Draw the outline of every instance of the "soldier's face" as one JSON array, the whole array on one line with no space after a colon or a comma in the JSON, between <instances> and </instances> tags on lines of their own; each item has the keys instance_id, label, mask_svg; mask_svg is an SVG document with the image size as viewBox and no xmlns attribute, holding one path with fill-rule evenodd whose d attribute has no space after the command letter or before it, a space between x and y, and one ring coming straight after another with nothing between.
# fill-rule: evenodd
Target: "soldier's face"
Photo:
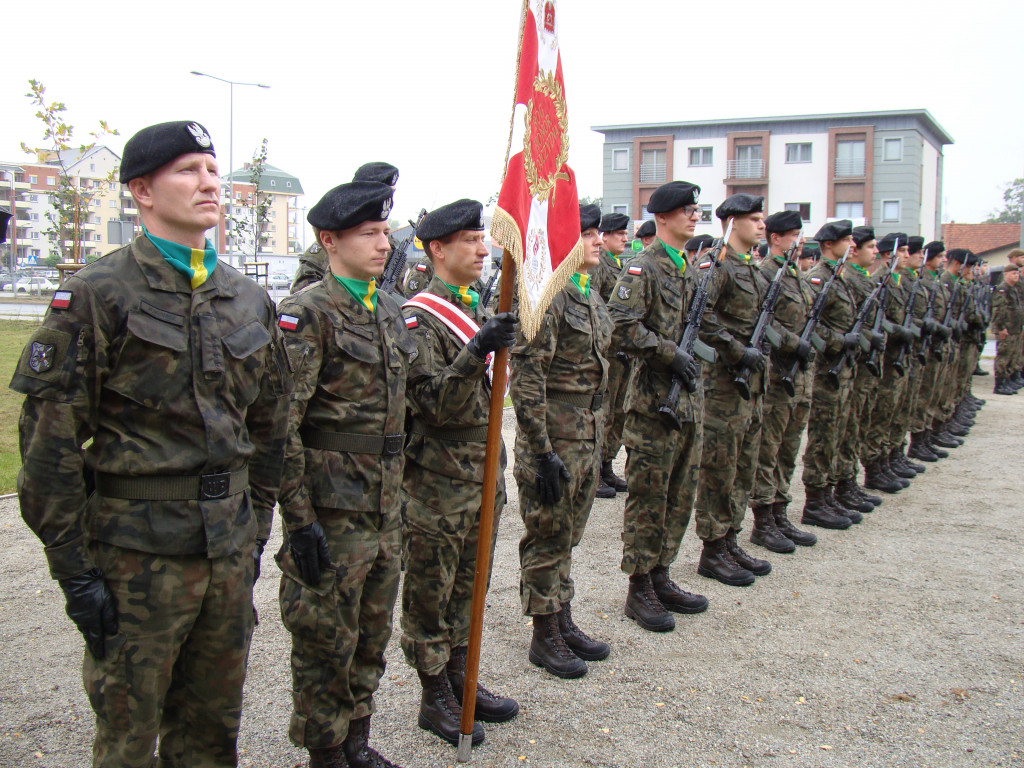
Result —
<instances>
[{"instance_id":1,"label":"soldier's face","mask_svg":"<svg viewBox=\"0 0 1024 768\"><path fill-rule=\"evenodd\" d=\"M1019 271L1014 270L1004 272L1004 279L1007 284L1011 286L1015 286L1019 279Z\"/></svg>"},{"instance_id":2,"label":"soldier's face","mask_svg":"<svg viewBox=\"0 0 1024 768\"><path fill-rule=\"evenodd\" d=\"M129 186L136 198L144 215L165 232L202 233L216 226L220 217L220 186L217 161L213 156L203 153L191 153L182 155L148 175L132 181ZM153 225L146 223L150 230L154 229Z\"/></svg>"},{"instance_id":3,"label":"soldier's face","mask_svg":"<svg viewBox=\"0 0 1024 768\"><path fill-rule=\"evenodd\" d=\"M583 269L587 270L599 264L602 246L602 239L601 234L596 227L592 227L580 233L583 246Z\"/></svg>"},{"instance_id":4,"label":"soldier's face","mask_svg":"<svg viewBox=\"0 0 1024 768\"><path fill-rule=\"evenodd\" d=\"M764 236L765 229L763 213L754 213L744 216L738 216L734 218L732 236L741 242L748 250L759 243Z\"/></svg>"},{"instance_id":5,"label":"soldier's face","mask_svg":"<svg viewBox=\"0 0 1024 768\"><path fill-rule=\"evenodd\" d=\"M321 231L321 238L324 248L327 252L332 271L336 276L368 281L373 278L379 277L383 270L390 252L390 244L387 237L390 231L387 221L366 221L359 225L339 232Z\"/></svg>"},{"instance_id":6,"label":"soldier's face","mask_svg":"<svg viewBox=\"0 0 1024 768\"><path fill-rule=\"evenodd\" d=\"M642 244L643 244L644 248L649 247L653 242L656 236L653 235L649 236L640 238Z\"/></svg>"},{"instance_id":7,"label":"soldier's face","mask_svg":"<svg viewBox=\"0 0 1024 768\"><path fill-rule=\"evenodd\" d=\"M923 264L924 258L924 251L919 251L913 254L909 254L907 264L912 269L918 269Z\"/></svg>"},{"instance_id":8,"label":"soldier's face","mask_svg":"<svg viewBox=\"0 0 1024 768\"><path fill-rule=\"evenodd\" d=\"M829 258L834 261L840 259L846 252L848 248L852 248L853 244L853 239L852 234L837 241L832 241L828 248L829 252Z\"/></svg>"},{"instance_id":9,"label":"soldier's face","mask_svg":"<svg viewBox=\"0 0 1024 768\"><path fill-rule=\"evenodd\" d=\"M910 266L909 246L903 245L897 249L897 263L898 267L903 268Z\"/></svg>"},{"instance_id":10,"label":"soldier's face","mask_svg":"<svg viewBox=\"0 0 1024 768\"><path fill-rule=\"evenodd\" d=\"M625 251L627 240L626 230L618 230L603 233L604 248L610 253L617 256L621 254Z\"/></svg>"},{"instance_id":11,"label":"soldier's face","mask_svg":"<svg viewBox=\"0 0 1024 768\"><path fill-rule=\"evenodd\" d=\"M852 252L852 262L863 268L867 268L872 265L878 253L877 240L872 239L855 248Z\"/></svg>"},{"instance_id":12,"label":"soldier's face","mask_svg":"<svg viewBox=\"0 0 1024 768\"><path fill-rule=\"evenodd\" d=\"M782 233L773 233L768 237L771 243L779 252L784 253L797 241L800 236L801 230L795 229Z\"/></svg>"},{"instance_id":13,"label":"soldier's face","mask_svg":"<svg viewBox=\"0 0 1024 768\"><path fill-rule=\"evenodd\" d=\"M435 271L449 284L466 285L479 278L482 272L484 261L489 256L489 250L485 242L485 235L483 231L465 230L459 232L446 243L442 241L436 241L440 246L440 254L435 254Z\"/></svg>"},{"instance_id":14,"label":"soldier's face","mask_svg":"<svg viewBox=\"0 0 1024 768\"><path fill-rule=\"evenodd\" d=\"M656 214L657 229L663 240L683 244L694 236L694 232L701 215L699 206L694 205L681 207L669 212ZM666 235L661 235L662 231Z\"/></svg>"}]
</instances>

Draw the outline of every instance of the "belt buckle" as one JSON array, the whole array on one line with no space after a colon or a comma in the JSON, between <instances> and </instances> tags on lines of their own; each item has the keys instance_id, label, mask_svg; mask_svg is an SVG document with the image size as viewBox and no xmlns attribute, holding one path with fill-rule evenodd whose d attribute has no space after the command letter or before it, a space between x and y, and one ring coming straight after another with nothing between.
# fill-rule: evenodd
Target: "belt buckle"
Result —
<instances>
[{"instance_id":1,"label":"belt buckle","mask_svg":"<svg viewBox=\"0 0 1024 768\"><path fill-rule=\"evenodd\" d=\"M591 404L591 410L599 410L602 406L604 398L604 393L598 393L593 396Z\"/></svg>"},{"instance_id":2,"label":"belt buckle","mask_svg":"<svg viewBox=\"0 0 1024 768\"><path fill-rule=\"evenodd\" d=\"M230 472L214 473L200 476L200 483L199 500L214 500L224 498L228 495L230 484Z\"/></svg>"},{"instance_id":3,"label":"belt buckle","mask_svg":"<svg viewBox=\"0 0 1024 768\"><path fill-rule=\"evenodd\" d=\"M386 435L384 439L383 455L395 455L403 452L404 447L404 443L406 435L403 432L398 434Z\"/></svg>"}]
</instances>

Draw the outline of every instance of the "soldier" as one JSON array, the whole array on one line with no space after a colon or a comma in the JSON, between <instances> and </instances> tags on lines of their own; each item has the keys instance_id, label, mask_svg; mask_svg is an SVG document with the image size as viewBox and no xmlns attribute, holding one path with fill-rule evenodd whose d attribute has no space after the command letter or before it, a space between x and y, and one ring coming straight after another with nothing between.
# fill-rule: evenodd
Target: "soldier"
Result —
<instances>
[{"instance_id":1,"label":"soldier","mask_svg":"<svg viewBox=\"0 0 1024 768\"><path fill-rule=\"evenodd\" d=\"M690 263L697 264L703 256L712 246L714 239L710 235L704 234L692 238L686 242L684 249L687 255L687 258Z\"/></svg>"},{"instance_id":2,"label":"soldier","mask_svg":"<svg viewBox=\"0 0 1024 768\"><path fill-rule=\"evenodd\" d=\"M292 636L293 711L288 734L293 744L310 751L310 768L348 766L383 768L393 765L368 746L370 720L392 626L392 613L399 581L401 536L400 487L402 473L407 371L417 351L394 300L377 292L375 278L382 273L390 248L387 237L393 190L389 185L362 181L343 184L329 191L309 212L308 219L327 258L328 270L323 279L280 302L279 317L296 383L289 416L285 471L280 499L285 541L276 558L282 571L280 602L283 623Z\"/></svg>"},{"instance_id":3,"label":"soldier","mask_svg":"<svg viewBox=\"0 0 1024 768\"><path fill-rule=\"evenodd\" d=\"M647 207L655 217L658 238L619 275L608 308L615 326L612 345L635 359L626 389L623 441L627 448L627 475L632 481L625 505L621 569L630 577L624 613L647 631L670 631L676 624L669 612L696 613L707 610L707 598L680 589L670 578L669 567L675 560L692 511L702 442L703 393L700 380L700 364L678 345L685 328L686 314L698 282L683 250L700 218L699 186L675 180L654 190ZM696 381L693 393L683 388L676 404L666 403L680 427L667 426L658 413L676 375Z\"/></svg>"},{"instance_id":4,"label":"soldier","mask_svg":"<svg viewBox=\"0 0 1024 768\"><path fill-rule=\"evenodd\" d=\"M838 439L844 433L854 372L849 367L841 365L843 355L859 347L859 335L852 333L857 306L847 286L836 278L829 292L816 329L825 344L824 352L817 356L814 372L811 409L803 461L803 477L806 499L801 521L805 524L838 530L848 529L855 518L848 517L846 508L837 506L834 497L834 486L838 479ZM839 260L853 244L851 221L843 219L827 223L814 236L821 249L821 259L807 274L808 286L816 296L835 275Z\"/></svg>"},{"instance_id":5,"label":"soldier","mask_svg":"<svg viewBox=\"0 0 1024 768\"><path fill-rule=\"evenodd\" d=\"M614 473L612 464L622 445L622 430L625 416L623 406L626 382L629 375L629 357L620 351L610 359L607 402L604 407L606 411L604 437L601 452L600 476L597 489L597 498L609 498L627 490L627 482ZM589 272L593 288L607 304L611 296L611 292L622 269L622 257L627 241L626 228L629 223L628 215L620 213L610 213L603 216L599 227L602 237L601 262Z\"/></svg>"},{"instance_id":6,"label":"soldier","mask_svg":"<svg viewBox=\"0 0 1024 768\"><path fill-rule=\"evenodd\" d=\"M120 170L142 218L143 236L76 272L54 295L46 315L22 354L10 386L26 396L19 425L23 466L17 484L23 519L43 541L50 572L65 593L67 613L86 639L83 680L96 715L93 766L152 766L158 736L160 766L236 766L243 683L254 616L252 597L281 474L288 387L287 366L271 300L263 289L222 262L204 233L218 223L220 185L213 145L203 125L179 120L143 128L126 143Z\"/></svg>"},{"instance_id":7,"label":"soldier","mask_svg":"<svg viewBox=\"0 0 1024 768\"><path fill-rule=\"evenodd\" d=\"M754 519L750 541L774 552L786 553L794 551L796 545L813 546L817 539L813 534L798 529L788 520L786 509L792 498L789 491L800 444L810 413L813 351L808 344L799 342L813 302L813 296L795 265L791 264L781 280L782 290L776 305L775 318L792 352L772 355L768 389L763 402L762 431L754 487L750 501ZM785 253L800 235L803 224L798 211L784 211L771 214L764 221L770 256L758 267L769 283L785 263ZM783 384L783 379L788 379L791 371L796 371L791 380L794 394L789 395Z\"/></svg>"},{"instance_id":8,"label":"soldier","mask_svg":"<svg viewBox=\"0 0 1024 768\"><path fill-rule=\"evenodd\" d=\"M809 245L803 245L800 250L800 254L798 260L798 267L801 272L809 272L821 257L821 253L815 246Z\"/></svg>"},{"instance_id":9,"label":"soldier","mask_svg":"<svg viewBox=\"0 0 1024 768\"><path fill-rule=\"evenodd\" d=\"M405 574L401 643L407 662L417 671L422 687L418 724L452 744L458 744L478 540L490 396L488 359L495 350L513 345L515 338L515 315L501 312L488 320L471 283L479 278L489 251L485 243L481 202L463 199L431 211L416 230L435 273L425 289L407 300L402 310L417 347L417 358L410 371L409 398L412 418L402 496L406 506ZM520 709L514 699L498 696L477 684L475 717L486 722L503 722L514 718ZM503 472L506 462L503 444L494 505L492 552L505 499ZM476 745L484 740L483 728L475 723L472 740Z\"/></svg>"},{"instance_id":10,"label":"soldier","mask_svg":"<svg viewBox=\"0 0 1024 768\"><path fill-rule=\"evenodd\" d=\"M585 251L582 266L548 308L538 334L530 343L521 337L512 352L511 394L518 422L514 468L525 531L520 542L520 591L524 613L533 617L534 630L529 653L530 660L560 678L578 678L587 672L586 661L604 660L611 653L607 644L588 637L574 622L570 605L575 593L572 575L572 552L582 538L595 496L604 413L602 402L607 393L608 363L606 353L611 337L612 324L603 300L590 286L587 271L600 263L599 207L580 205L581 235ZM568 473L540 471L542 466L558 466L559 461Z\"/></svg>"},{"instance_id":11,"label":"soldier","mask_svg":"<svg viewBox=\"0 0 1024 768\"><path fill-rule=\"evenodd\" d=\"M300 256L298 269L291 285L290 293L294 294L306 286L320 282L323 278L327 267L327 256L319 243L315 242ZM397 184L399 173L397 168L385 162L370 162L359 167L353 176L352 181L367 181L386 184L394 189ZM393 248L397 245L389 233L389 242Z\"/></svg>"},{"instance_id":12,"label":"soldier","mask_svg":"<svg viewBox=\"0 0 1024 768\"><path fill-rule=\"evenodd\" d=\"M1010 364L1010 370L1009 383L1018 390L1024 387L1024 338L1018 338L1012 345L1014 349L1013 360ZM1017 248L1010 251L1008 255L1008 262L1017 266L1019 270L1024 270L1024 249ZM1024 281L1018 280L1015 290L1022 307L1024 307Z\"/></svg>"},{"instance_id":13,"label":"soldier","mask_svg":"<svg viewBox=\"0 0 1024 768\"><path fill-rule=\"evenodd\" d=\"M944 371L940 395L939 417L940 424L936 443L944 448L956 448L963 444L963 438L967 433L967 427L956 418L958 372L962 362L962 354L959 342L961 332L959 318L964 309L966 283L961 274L966 272L965 265L970 259L970 251L955 248L947 251L946 267L939 279L947 298L947 314L950 318L947 327L951 336L942 347L948 359L943 360Z\"/></svg>"},{"instance_id":14,"label":"soldier","mask_svg":"<svg viewBox=\"0 0 1024 768\"><path fill-rule=\"evenodd\" d=\"M1003 268L1003 283L998 286L994 293L992 304L992 316L991 327L997 341L997 351L995 363L995 378L994 393L1002 395L1015 395L1018 389L1009 383L1017 346L1024 330L1024 307L1021 303L1017 287L1020 275L1019 269L1013 262Z\"/></svg>"},{"instance_id":15,"label":"soldier","mask_svg":"<svg viewBox=\"0 0 1024 768\"><path fill-rule=\"evenodd\" d=\"M717 351L717 361L704 369L703 383L705 398L704 441L695 505L698 515L697 533L704 545L696 572L730 586L745 586L771 571L771 565L744 552L737 540L753 485L760 440L767 349L751 346L751 338L768 286L752 261L751 253L765 233L763 197L740 193L728 198L714 211L725 230L732 218L733 228L722 259L712 278L699 338ZM743 399L734 379L748 371L749 397ZM698 269L710 269L710 262L703 260Z\"/></svg>"},{"instance_id":16,"label":"soldier","mask_svg":"<svg viewBox=\"0 0 1024 768\"><path fill-rule=\"evenodd\" d=\"M654 242L656 235L656 226L653 220L646 220L636 229L635 236L641 241L643 248L647 248Z\"/></svg>"},{"instance_id":17,"label":"soldier","mask_svg":"<svg viewBox=\"0 0 1024 768\"><path fill-rule=\"evenodd\" d=\"M408 264L401 279L402 292L404 296L409 297L421 291L429 284L433 277L433 268L429 259L425 259L417 262Z\"/></svg>"}]
</instances>

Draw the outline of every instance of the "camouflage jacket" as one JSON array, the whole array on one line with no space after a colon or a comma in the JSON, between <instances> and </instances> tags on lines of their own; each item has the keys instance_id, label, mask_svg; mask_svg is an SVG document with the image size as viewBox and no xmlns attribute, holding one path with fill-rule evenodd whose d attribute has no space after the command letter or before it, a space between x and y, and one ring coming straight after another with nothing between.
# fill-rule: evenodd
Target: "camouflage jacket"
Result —
<instances>
[{"instance_id":1,"label":"camouflage jacket","mask_svg":"<svg viewBox=\"0 0 1024 768\"><path fill-rule=\"evenodd\" d=\"M306 287L321 281L327 268L327 259L326 254L318 243L314 243L299 257L299 265L290 288L290 293L294 294Z\"/></svg>"},{"instance_id":2,"label":"camouflage jacket","mask_svg":"<svg viewBox=\"0 0 1024 768\"><path fill-rule=\"evenodd\" d=\"M825 354L818 356L817 369L832 367L823 358L830 357L834 360L843 350L843 336L852 329L859 306L841 276L832 286L816 327L816 332L825 343ZM836 265L823 257L806 274L807 284L815 298L835 272Z\"/></svg>"},{"instance_id":3,"label":"camouflage jacket","mask_svg":"<svg viewBox=\"0 0 1024 768\"><path fill-rule=\"evenodd\" d=\"M798 268L792 265L781 279L781 290L775 306L774 325L782 337L780 348L772 353L772 371L781 375L787 374L795 359L794 355L813 302L813 296ZM781 268L783 263L771 254L757 266L763 276L769 283Z\"/></svg>"},{"instance_id":4,"label":"camouflage jacket","mask_svg":"<svg viewBox=\"0 0 1024 768\"><path fill-rule=\"evenodd\" d=\"M589 270L590 284L590 290L598 293L606 304L609 302L612 290L622 270L620 265L610 253L602 249L599 264ZM623 255L618 259L622 261Z\"/></svg>"},{"instance_id":5,"label":"camouflage jacket","mask_svg":"<svg viewBox=\"0 0 1024 768\"><path fill-rule=\"evenodd\" d=\"M718 365L735 366L743 355L745 349L749 344L768 287L763 275L754 263L743 258L731 246L727 246L725 256L721 260L710 281L708 299L700 329L700 339L716 350L719 357ZM708 257L701 259L699 269L707 269Z\"/></svg>"},{"instance_id":6,"label":"camouflage jacket","mask_svg":"<svg viewBox=\"0 0 1024 768\"><path fill-rule=\"evenodd\" d=\"M926 268L921 269L922 290L926 296L926 302L925 309L927 315L927 302L931 301L931 317L937 323L941 323L945 315L948 297L946 293L942 288L937 275Z\"/></svg>"},{"instance_id":7,"label":"camouflage jacket","mask_svg":"<svg viewBox=\"0 0 1024 768\"><path fill-rule=\"evenodd\" d=\"M406 306L402 311L418 352L409 372L408 397L413 423L406 450L408 483L428 482L433 473L452 478L482 483L486 440L461 441L442 437L445 431L486 428L488 424L491 390L486 374L486 360L474 355L446 325L432 315L418 308ZM488 317L479 307L472 311L455 299L446 285L435 274L423 291L445 299L481 326ZM505 468L505 452L502 446L500 467Z\"/></svg>"},{"instance_id":8,"label":"camouflage jacket","mask_svg":"<svg viewBox=\"0 0 1024 768\"><path fill-rule=\"evenodd\" d=\"M990 327L997 333L1005 329L1011 334L1020 334L1024 327L1024 304L1022 304L1020 293L1014 288L1005 283L1001 283L995 289L992 300L992 317Z\"/></svg>"},{"instance_id":9,"label":"camouflage jacket","mask_svg":"<svg viewBox=\"0 0 1024 768\"><path fill-rule=\"evenodd\" d=\"M547 394L583 396L606 395L608 384L607 350L611 340L612 323L603 299L596 291L590 290L586 298L571 281L553 298L537 334L530 343L521 336L512 351L511 395L517 418L516 453L520 455L539 455L553 450L549 438L577 440L598 440L602 429L603 406L593 409L549 398Z\"/></svg>"},{"instance_id":10,"label":"camouflage jacket","mask_svg":"<svg viewBox=\"0 0 1024 768\"><path fill-rule=\"evenodd\" d=\"M433 271L432 264L429 259L424 258L423 260L414 264L407 264L405 271L400 281L403 296L410 297L420 291L425 290L433 275Z\"/></svg>"},{"instance_id":11,"label":"camouflage jacket","mask_svg":"<svg viewBox=\"0 0 1024 768\"><path fill-rule=\"evenodd\" d=\"M281 515L288 530L295 530L316 521L316 508L370 511L397 509L403 466L402 449L370 452L322 447L325 433L380 438L404 433L407 376L410 362L415 356L415 345L406 330L396 301L381 293L374 313L358 302L329 271L323 280L283 300L279 306L279 321L296 382L289 415L285 467L280 496Z\"/></svg>"},{"instance_id":12,"label":"camouflage jacket","mask_svg":"<svg viewBox=\"0 0 1024 768\"><path fill-rule=\"evenodd\" d=\"M193 290L187 277L173 269L144 235L70 276L24 350L10 386L26 396L20 423L23 467L18 480L22 516L44 543L53 578L71 577L92 568L85 541L96 540L139 551L170 555L203 554L211 558L231 555L270 533L273 508L281 474L289 375L272 303L265 290L221 262L203 285ZM236 471L248 466L250 492L211 500L144 501L91 493L93 478L113 476L119 482L147 482L123 478L190 477Z\"/></svg>"},{"instance_id":13,"label":"camouflage jacket","mask_svg":"<svg viewBox=\"0 0 1024 768\"><path fill-rule=\"evenodd\" d=\"M623 351L634 360L626 390L624 410L637 412L650 418L656 418L659 405L669 392L673 376L670 366L684 331L687 313L697 286L696 269L684 260L687 269L683 272L675 266L659 240L655 240L620 273L608 303L608 310L614 325L611 351ZM683 387L677 407L677 414L683 422L701 421L703 415L703 383L698 382L697 391L691 394Z\"/></svg>"}]
</instances>

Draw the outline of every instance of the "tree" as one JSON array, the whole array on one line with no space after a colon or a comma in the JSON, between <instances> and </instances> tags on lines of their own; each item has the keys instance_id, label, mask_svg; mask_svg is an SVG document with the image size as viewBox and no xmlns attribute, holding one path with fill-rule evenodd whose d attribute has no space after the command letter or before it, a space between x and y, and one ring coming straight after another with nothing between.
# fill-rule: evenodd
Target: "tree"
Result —
<instances>
[{"instance_id":1,"label":"tree","mask_svg":"<svg viewBox=\"0 0 1024 768\"><path fill-rule=\"evenodd\" d=\"M1022 219L1022 207L1024 207L1024 178L1018 178L1005 185L1003 194L1004 208L1000 210L994 210L985 223L1020 223Z\"/></svg>"},{"instance_id":2,"label":"tree","mask_svg":"<svg viewBox=\"0 0 1024 768\"><path fill-rule=\"evenodd\" d=\"M59 168L57 188L51 196L51 207L46 213L51 226L45 232L55 247L45 261L50 267L62 262L82 263L82 226L88 216L92 200L100 191L100 185L85 186L79 177L72 178L69 173L67 150L73 149L74 127L65 121L63 115L68 109L63 102L47 102L45 86L40 81L29 79L30 91L25 95L37 109L36 116L43 124L43 141L49 146L33 149L22 141L21 146L23 152L35 156L38 162L55 163ZM79 159L93 149L100 138L107 135L118 135L118 131L109 127L106 121L100 120L98 130L90 133L93 141L77 146ZM117 175L114 168L105 180L114 181Z\"/></svg>"},{"instance_id":3,"label":"tree","mask_svg":"<svg viewBox=\"0 0 1024 768\"><path fill-rule=\"evenodd\" d=\"M261 181L266 167L268 139L264 138L260 146L254 153L252 161L248 166L249 174L249 182L254 188L246 206L240 206L247 214L243 216L232 215L228 218L244 250L251 253L253 261L257 261L262 247L268 237L267 228L269 219L270 195L260 189ZM235 211L235 201L232 201L232 210Z\"/></svg>"},{"instance_id":4,"label":"tree","mask_svg":"<svg viewBox=\"0 0 1024 768\"><path fill-rule=\"evenodd\" d=\"M583 206L586 205L595 205L601 208L603 201L603 197L596 197L584 196L579 198L579 205Z\"/></svg>"}]
</instances>

